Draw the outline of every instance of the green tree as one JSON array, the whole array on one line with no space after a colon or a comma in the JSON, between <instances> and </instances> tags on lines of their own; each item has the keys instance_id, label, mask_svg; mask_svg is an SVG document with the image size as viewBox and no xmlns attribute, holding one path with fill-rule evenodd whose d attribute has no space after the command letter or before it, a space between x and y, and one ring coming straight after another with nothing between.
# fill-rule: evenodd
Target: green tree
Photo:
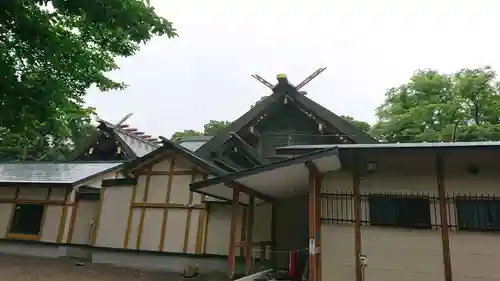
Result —
<instances>
[{"instance_id":1,"label":"green tree","mask_svg":"<svg viewBox=\"0 0 500 281\"><path fill-rule=\"evenodd\" d=\"M174 142L179 142L182 138L194 136L202 136L203 134L203 133L193 130L189 129L191 130L187 130L176 132L172 135L171 140L176 141Z\"/></svg>"},{"instance_id":2,"label":"green tree","mask_svg":"<svg viewBox=\"0 0 500 281\"><path fill-rule=\"evenodd\" d=\"M229 126L232 123L229 121L221 121L211 120L206 124L204 126L204 130L203 135L211 136L215 136L216 135Z\"/></svg>"},{"instance_id":3,"label":"green tree","mask_svg":"<svg viewBox=\"0 0 500 281\"><path fill-rule=\"evenodd\" d=\"M218 134L223 130L228 127L231 123L230 121L224 121L210 120L209 122L204 125L204 130L205 131L201 132L195 130L191 130L191 129L178 132L176 132L172 135L171 139L174 141L179 141L181 138L193 136L214 136Z\"/></svg>"},{"instance_id":4,"label":"green tree","mask_svg":"<svg viewBox=\"0 0 500 281\"><path fill-rule=\"evenodd\" d=\"M393 142L450 141L463 141L500 140L500 104L499 85L496 73L489 67L474 69L463 69L451 74L444 74L434 70L421 70L416 72L406 84L391 89L387 92L385 101L377 110L378 121L371 132L382 141Z\"/></svg>"},{"instance_id":5,"label":"green tree","mask_svg":"<svg viewBox=\"0 0 500 281\"><path fill-rule=\"evenodd\" d=\"M361 129L363 131L370 134L371 126L369 123L362 121L357 120L350 116L342 115L341 118L342 118L354 125Z\"/></svg>"},{"instance_id":6,"label":"green tree","mask_svg":"<svg viewBox=\"0 0 500 281\"><path fill-rule=\"evenodd\" d=\"M34 158L44 155L51 146L72 141L72 134L90 123L89 117L93 110L84 106L84 97L88 88L94 85L102 91L125 88L126 84L108 78L107 73L118 68L115 57L127 57L133 55L141 45L157 35L177 36L169 21L157 15L148 0L99 0L77 1L49 0L5 0L0 3L0 82L0 129L0 147L12 147L19 144L37 147Z\"/></svg>"}]
</instances>

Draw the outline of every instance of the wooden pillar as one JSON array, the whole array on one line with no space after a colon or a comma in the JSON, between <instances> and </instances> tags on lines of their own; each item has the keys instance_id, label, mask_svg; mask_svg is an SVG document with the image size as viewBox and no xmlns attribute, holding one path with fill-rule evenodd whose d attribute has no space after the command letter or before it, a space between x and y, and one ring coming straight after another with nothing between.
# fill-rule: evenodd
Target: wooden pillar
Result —
<instances>
[{"instance_id":1,"label":"wooden pillar","mask_svg":"<svg viewBox=\"0 0 500 281\"><path fill-rule=\"evenodd\" d=\"M247 275L250 274L251 269L252 265L252 253L253 231L254 215L255 199L254 195L249 197L249 202L246 214L246 218L245 225L246 223L245 231L246 229L245 240L245 272Z\"/></svg>"},{"instance_id":2,"label":"wooden pillar","mask_svg":"<svg viewBox=\"0 0 500 281\"><path fill-rule=\"evenodd\" d=\"M320 213L321 209L320 204L320 199L321 179L320 174L315 164L311 162L307 162L306 165L309 170L309 235L309 241L310 239L309 248L309 281L320 281L321 279L320 233L321 228L320 219Z\"/></svg>"},{"instance_id":3,"label":"wooden pillar","mask_svg":"<svg viewBox=\"0 0 500 281\"><path fill-rule=\"evenodd\" d=\"M354 208L354 221L355 243L355 271L356 281L363 281L363 277L362 266L360 258L362 254L361 241L361 203L360 180L360 162L359 158L356 154L353 158L353 167L352 178L353 182Z\"/></svg>"},{"instance_id":4,"label":"wooden pillar","mask_svg":"<svg viewBox=\"0 0 500 281\"><path fill-rule=\"evenodd\" d=\"M277 225L276 227L277 222L276 215L277 215L276 210L276 206L277 202L276 201L271 203L272 204L271 209L271 242L270 257L269 257L272 262L272 266L274 267L276 266L275 261L277 257L274 251L276 248L277 241L276 236L276 231ZM265 257L265 252L264 255Z\"/></svg>"},{"instance_id":5,"label":"wooden pillar","mask_svg":"<svg viewBox=\"0 0 500 281\"><path fill-rule=\"evenodd\" d=\"M437 185L439 200L440 218L441 224L442 244L444 272L445 276L445 281L452 281L451 257L450 254L449 230L449 226L447 210L446 194L444 182L444 162L442 153L436 156L436 165Z\"/></svg>"},{"instance_id":6,"label":"wooden pillar","mask_svg":"<svg viewBox=\"0 0 500 281\"><path fill-rule=\"evenodd\" d=\"M309 212L308 216L309 232L308 230L309 236L309 254L308 258L309 264L308 263L309 277L309 281L316 281L316 270L315 247L315 195L314 191L315 181L315 176L314 174L310 169L309 174L309 193L308 208Z\"/></svg>"},{"instance_id":7,"label":"wooden pillar","mask_svg":"<svg viewBox=\"0 0 500 281\"><path fill-rule=\"evenodd\" d=\"M322 273L321 268L321 215L321 197L320 199L321 187L322 178L319 174L315 176L314 194L315 192L315 228L316 250L316 281L321 281L321 277Z\"/></svg>"},{"instance_id":8,"label":"wooden pillar","mask_svg":"<svg viewBox=\"0 0 500 281\"><path fill-rule=\"evenodd\" d=\"M235 274L236 266L236 240L237 222L239 217L238 213L240 208L239 202L239 198L240 194L239 190L236 186L232 186L233 192L232 211L230 229L230 235L228 259L229 279L230 277L231 281Z\"/></svg>"}]
</instances>

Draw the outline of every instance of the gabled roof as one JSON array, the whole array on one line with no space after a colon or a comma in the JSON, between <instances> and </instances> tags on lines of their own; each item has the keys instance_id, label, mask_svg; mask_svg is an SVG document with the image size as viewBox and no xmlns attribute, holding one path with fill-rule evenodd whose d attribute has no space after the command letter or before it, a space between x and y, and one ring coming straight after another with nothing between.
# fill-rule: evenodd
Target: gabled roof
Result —
<instances>
[{"instance_id":1,"label":"gabled roof","mask_svg":"<svg viewBox=\"0 0 500 281\"><path fill-rule=\"evenodd\" d=\"M119 141L129 149L129 152L132 152L135 157L141 157L160 147L159 144L145 139L133 133L111 123L101 119L99 121L100 127L104 127L110 129L119 139Z\"/></svg>"},{"instance_id":2,"label":"gabled roof","mask_svg":"<svg viewBox=\"0 0 500 281\"><path fill-rule=\"evenodd\" d=\"M283 82L280 81L273 89L273 93L267 98L258 103L239 118L233 122L222 132L208 141L196 151L199 156L208 157L213 150L221 146L226 140L231 132L237 132L250 123L258 118L271 106L286 96L290 98L299 106L315 115L350 138L355 143L377 143L377 141L359 128L332 112L310 99L299 91L287 81Z\"/></svg>"},{"instance_id":3,"label":"gabled roof","mask_svg":"<svg viewBox=\"0 0 500 281\"><path fill-rule=\"evenodd\" d=\"M0 184L61 184L74 186L88 181L98 176L121 168L122 162L110 162L105 162L16 162L0 163Z\"/></svg>"},{"instance_id":4,"label":"gabled roof","mask_svg":"<svg viewBox=\"0 0 500 281\"><path fill-rule=\"evenodd\" d=\"M126 164L125 165L125 171L133 171L139 169L140 167L161 159L162 155L167 152L172 151L181 155L185 157L192 163L199 167L208 172L216 175L220 175L227 174L227 171L223 170L213 163L198 156L188 149L166 138L159 136L163 144L161 147L146 155L142 157L136 159Z\"/></svg>"},{"instance_id":5,"label":"gabled roof","mask_svg":"<svg viewBox=\"0 0 500 281\"><path fill-rule=\"evenodd\" d=\"M213 137L211 136L192 136L190 137L185 137L180 139L179 141L179 145L184 147L191 151L196 151L208 141Z\"/></svg>"}]
</instances>

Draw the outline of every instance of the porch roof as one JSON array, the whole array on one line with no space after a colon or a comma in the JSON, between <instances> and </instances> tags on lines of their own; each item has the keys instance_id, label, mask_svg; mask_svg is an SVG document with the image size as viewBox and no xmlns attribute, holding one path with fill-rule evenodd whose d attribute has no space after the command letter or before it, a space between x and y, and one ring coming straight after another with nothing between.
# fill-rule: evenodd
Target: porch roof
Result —
<instances>
[{"instance_id":1,"label":"porch roof","mask_svg":"<svg viewBox=\"0 0 500 281\"><path fill-rule=\"evenodd\" d=\"M93 179L106 173L118 170L122 167L122 162L9 162L7 163L0 163L0 185L17 185L21 184L28 185L35 185L48 184L52 185L75 186Z\"/></svg>"},{"instance_id":2,"label":"porch roof","mask_svg":"<svg viewBox=\"0 0 500 281\"><path fill-rule=\"evenodd\" d=\"M190 184L190 190L221 199L232 200L233 198L232 187L236 185L242 185L251 189L256 195L256 203L262 202L266 198L289 196L293 194L304 193L308 191L309 170L308 166L313 163L320 173L339 169L341 167L339 159L337 155L337 148L325 149L297 157L225 175L208 179ZM245 204L249 202L249 195L244 192L240 194L240 202Z\"/></svg>"},{"instance_id":3,"label":"porch roof","mask_svg":"<svg viewBox=\"0 0 500 281\"><path fill-rule=\"evenodd\" d=\"M294 145L282 147L276 149L277 154L282 155L301 153L307 153L314 151L336 148L340 150L355 150L362 149L360 150L373 149L437 149L460 148L489 148L496 147L500 148L500 141L479 141L477 142L435 142L413 143L387 143L365 144L335 144L313 145Z\"/></svg>"}]
</instances>

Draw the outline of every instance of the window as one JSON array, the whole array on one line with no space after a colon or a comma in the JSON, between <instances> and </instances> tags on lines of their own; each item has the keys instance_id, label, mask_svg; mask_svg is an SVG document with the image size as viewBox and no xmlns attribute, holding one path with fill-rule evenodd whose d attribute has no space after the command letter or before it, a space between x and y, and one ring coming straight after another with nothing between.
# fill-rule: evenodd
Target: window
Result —
<instances>
[{"instance_id":1,"label":"window","mask_svg":"<svg viewBox=\"0 0 500 281\"><path fill-rule=\"evenodd\" d=\"M370 217L370 224L380 226L393 226L415 228L431 228L430 209L430 203L428 198L420 197L397 197L385 195L371 195L368 197Z\"/></svg>"},{"instance_id":2,"label":"window","mask_svg":"<svg viewBox=\"0 0 500 281\"><path fill-rule=\"evenodd\" d=\"M470 230L500 230L500 200L475 200L471 199L457 198L455 202L457 213L457 221L459 229Z\"/></svg>"},{"instance_id":3,"label":"window","mask_svg":"<svg viewBox=\"0 0 500 281\"><path fill-rule=\"evenodd\" d=\"M39 235L41 228L41 224L44 211L44 206L39 204L16 204L15 209L9 232L14 234L18 234Z\"/></svg>"}]
</instances>

